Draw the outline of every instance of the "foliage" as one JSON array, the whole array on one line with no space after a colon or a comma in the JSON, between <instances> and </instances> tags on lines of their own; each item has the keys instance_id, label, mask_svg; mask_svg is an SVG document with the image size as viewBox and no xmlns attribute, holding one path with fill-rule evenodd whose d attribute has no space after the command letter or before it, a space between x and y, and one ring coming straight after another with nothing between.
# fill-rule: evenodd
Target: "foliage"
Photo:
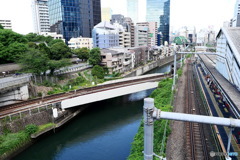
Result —
<instances>
[{"instance_id":1,"label":"foliage","mask_svg":"<svg viewBox=\"0 0 240 160\"><path fill-rule=\"evenodd\" d=\"M50 50L51 50L50 56L49 54L50 59L55 60L59 60L63 58L70 58L71 56L70 48L62 41L63 42L58 42L52 45Z\"/></svg>"},{"instance_id":2,"label":"foliage","mask_svg":"<svg viewBox=\"0 0 240 160\"><path fill-rule=\"evenodd\" d=\"M104 77L104 69L98 65L95 65L92 70L92 75L98 77L96 78L103 79Z\"/></svg>"},{"instance_id":3,"label":"foliage","mask_svg":"<svg viewBox=\"0 0 240 160\"><path fill-rule=\"evenodd\" d=\"M52 123L49 123L45 124L38 126L38 129L36 133L39 133L45 130L54 126L56 124Z\"/></svg>"},{"instance_id":4,"label":"foliage","mask_svg":"<svg viewBox=\"0 0 240 160\"><path fill-rule=\"evenodd\" d=\"M86 60L89 58L89 54L90 50L88 48L84 47L83 48L79 48L74 50L74 52L78 57L79 59Z\"/></svg>"},{"instance_id":5,"label":"foliage","mask_svg":"<svg viewBox=\"0 0 240 160\"><path fill-rule=\"evenodd\" d=\"M59 69L63 67L65 67L69 65L71 65L71 63L69 59L63 59L59 60L58 61L56 60L52 60L48 61L48 64L47 64L50 71L50 75L53 75L55 70Z\"/></svg>"},{"instance_id":6,"label":"foliage","mask_svg":"<svg viewBox=\"0 0 240 160\"><path fill-rule=\"evenodd\" d=\"M63 40L58 39L54 39L49 42L48 43L48 44L50 47L57 43L64 43Z\"/></svg>"},{"instance_id":7,"label":"foliage","mask_svg":"<svg viewBox=\"0 0 240 160\"><path fill-rule=\"evenodd\" d=\"M29 141L30 141L30 137L29 136L26 132L22 131L21 132L15 133L11 133L4 135L0 135L0 155L4 155L3 154L11 151L16 149L20 147L25 143Z\"/></svg>"},{"instance_id":8,"label":"foliage","mask_svg":"<svg viewBox=\"0 0 240 160\"><path fill-rule=\"evenodd\" d=\"M68 83L68 85L75 86L77 86L86 81L85 80L82 76L80 76L75 79L70 80Z\"/></svg>"},{"instance_id":9,"label":"foliage","mask_svg":"<svg viewBox=\"0 0 240 160\"><path fill-rule=\"evenodd\" d=\"M101 61L101 53L99 48L94 48L90 51L89 60L89 64L92 65L98 65Z\"/></svg>"},{"instance_id":10,"label":"foliage","mask_svg":"<svg viewBox=\"0 0 240 160\"><path fill-rule=\"evenodd\" d=\"M26 39L30 42L44 42L46 38L45 36L36 34L37 33L27 33L29 34L25 35Z\"/></svg>"},{"instance_id":11,"label":"foliage","mask_svg":"<svg viewBox=\"0 0 240 160\"><path fill-rule=\"evenodd\" d=\"M45 73L48 69L48 60L49 60L47 56L39 51L34 49L31 49L31 50L27 52L20 58L19 62L23 69L24 70L28 72L38 74L36 75L41 75L41 73Z\"/></svg>"},{"instance_id":12,"label":"foliage","mask_svg":"<svg viewBox=\"0 0 240 160\"><path fill-rule=\"evenodd\" d=\"M177 71L178 76L180 77L182 75L183 71L184 70L180 69Z\"/></svg>"},{"instance_id":13,"label":"foliage","mask_svg":"<svg viewBox=\"0 0 240 160\"><path fill-rule=\"evenodd\" d=\"M26 42L27 44L27 39L22 35L14 32L10 30L1 29L0 32L0 64L6 63L10 63L16 61L25 51L26 53L27 47Z\"/></svg>"},{"instance_id":14,"label":"foliage","mask_svg":"<svg viewBox=\"0 0 240 160\"><path fill-rule=\"evenodd\" d=\"M149 97L154 98L154 102L155 106L156 107L164 111L171 111L172 109L171 103L172 93L171 86L172 88L172 79L166 79L164 80L160 81L157 89L153 91L153 93ZM139 129L137 134L135 135L133 143L132 142L131 152L128 158L128 160L136 160L143 159L143 155L142 151L144 150L143 130L144 132L143 123L142 121ZM161 147L162 142L165 128L165 124L168 123L165 119L160 121L155 121L154 126L154 153L159 154ZM167 137L170 133L170 128L168 124L166 132ZM166 148L166 142L164 142L164 152Z\"/></svg>"},{"instance_id":15,"label":"foliage","mask_svg":"<svg viewBox=\"0 0 240 160\"><path fill-rule=\"evenodd\" d=\"M30 124L25 127L25 132L29 135L33 134L34 133L38 130L38 126L37 126L33 124Z\"/></svg>"},{"instance_id":16,"label":"foliage","mask_svg":"<svg viewBox=\"0 0 240 160\"><path fill-rule=\"evenodd\" d=\"M4 29L2 25L0 23L0 29Z\"/></svg>"}]
</instances>

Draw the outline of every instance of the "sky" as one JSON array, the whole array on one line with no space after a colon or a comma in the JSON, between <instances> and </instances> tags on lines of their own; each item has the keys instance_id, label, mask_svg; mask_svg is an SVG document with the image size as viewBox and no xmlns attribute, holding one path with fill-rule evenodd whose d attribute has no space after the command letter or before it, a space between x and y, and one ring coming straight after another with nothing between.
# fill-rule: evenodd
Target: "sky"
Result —
<instances>
[{"instance_id":1,"label":"sky","mask_svg":"<svg viewBox=\"0 0 240 160\"><path fill-rule=\"evenodd\" d=\"M222 25L224 21L228 21L233 18L234 8L236 0L171 0L170 23L171 29L176 30L184 26L195 27L199 30L203 28L208 28L208 26L214 26L215 31L218 31ZM33 25L31 4L32 0L0 0L0 19L12 19L13 30L17 32L22 34L26 34L33 31ZM126 0L101 0L102 7L110 7L113 11L114 14L121 14L126 15ZM145 20L146 8L146 0L139 0L139 12L140 20L143 21Z\"/></svg>"}]
</instances>

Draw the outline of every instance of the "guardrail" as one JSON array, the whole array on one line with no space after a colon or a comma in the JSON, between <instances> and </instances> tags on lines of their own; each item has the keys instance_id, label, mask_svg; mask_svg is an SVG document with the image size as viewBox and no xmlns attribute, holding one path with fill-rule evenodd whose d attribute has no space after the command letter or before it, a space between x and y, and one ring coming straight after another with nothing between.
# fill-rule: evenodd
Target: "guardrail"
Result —
<instances>
[{"instance_id":1,"label":"guardrail","mask_svg":"<svg viewBox=\"0 0 240 160\"><path fill-rule=\"evenodd\" d=\"M91 65L86 65L82 66L71 68L70 67L62 70L58 70L54 72L54 75L66 74L67 73L75 72L90 68L93 66Z\"/></svg>"}]
</instances>

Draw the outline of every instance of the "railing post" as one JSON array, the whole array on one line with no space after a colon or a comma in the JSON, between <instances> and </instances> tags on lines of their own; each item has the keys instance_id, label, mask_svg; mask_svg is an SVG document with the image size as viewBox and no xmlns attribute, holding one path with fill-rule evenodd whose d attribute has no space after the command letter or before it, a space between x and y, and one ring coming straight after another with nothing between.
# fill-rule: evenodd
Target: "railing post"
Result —
<instances>
[{"instance_id":1,"label":"railing post","mask_svg":"<svg viewBox=\"0 0 240 160\"><path fill-rule=\"evenodd\" d=\"M153 118L152 114L154 109L154 99L150 98L145 98L144 101L143 111L144 113L144 160L153 160L153 134L154 136L153 129Z\"/></svg>"},{"instance_id":2,"label":"railing post","mask_svg":"<svg viewBox=\"0 0 240 160\"><path fill-rule=\"evenodd\" d=\"M228 140L227 153L227 157L229 160L230 156L229 158L230 148L231 141L232 131L235 129L231 127L228 134Z\"/></svg>"},{"instance_id":3,"label":"railing post","mask_svg":"<svg viewBox=\"0 0 240 160\"><path fill-rule=\"evenodd\" d=\"M173 82L172 90L176 89L175 88L176 78L176 63L177 65L176 61L177 57L176 59L176 54L177 54L175 50L174 51L174 69Z\"/></svg>"}]
</instances>

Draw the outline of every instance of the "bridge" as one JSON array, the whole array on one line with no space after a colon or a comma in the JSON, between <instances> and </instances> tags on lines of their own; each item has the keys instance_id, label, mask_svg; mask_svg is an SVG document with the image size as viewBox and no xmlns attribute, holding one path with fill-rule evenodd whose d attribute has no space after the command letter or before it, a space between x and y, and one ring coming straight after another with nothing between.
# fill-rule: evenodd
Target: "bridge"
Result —
<instances>
[{"instance_id":1,"label":"bridge","mask_svg":"<svg viewBox=\"0 0 240 160\"><path fill-rule=\"evenodd\" d=\"M107 99L115 97L129 94L134 93L145 90L156 88L158 84L158 81L173 76L169 74L150 74L152 75L147 75L130 78L126 78L109 82L96 86L88 88L84 88L64 93L34 99L14 104L4 106L0 107L0 119L13 114L19 113L33 109L38 109L41 107L52 105L56 105L60 106L63 110L66 109L77 106L90 103Z\"/></svg>"}]
</instances>

